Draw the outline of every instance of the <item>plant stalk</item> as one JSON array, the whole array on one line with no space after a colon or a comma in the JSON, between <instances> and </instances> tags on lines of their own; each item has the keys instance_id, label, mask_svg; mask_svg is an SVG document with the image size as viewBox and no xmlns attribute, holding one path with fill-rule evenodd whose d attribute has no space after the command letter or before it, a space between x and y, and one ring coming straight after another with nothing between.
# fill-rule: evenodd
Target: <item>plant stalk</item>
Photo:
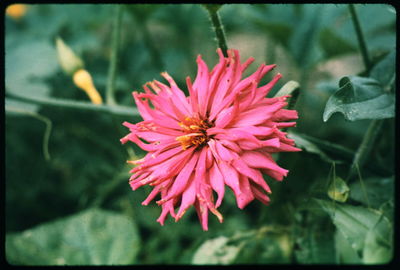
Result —
<instances>
[{"instance_id":1,"label":"plant stalk","mask_svg":"<svg viewBox=\"0 0 400 270\"><path fill-rule=\"evenodd\" d=\"M355 29L357 38L362 56L364 64L366 68L367 74L369 74L371 68L371 64L370 59L367 48L367 45L364 38L360 23L358 17L357 13L353 4L349 4L348 6L351 16L352 21Z\"/></svg>"},{"instance_id":2,"label":"plant stalk","mask_svg":"<svg viewBox=\"0 0 400 270\"><path fill-rule=\"evenodd\" d=\"M57 107L69 109L75 109L85 111L104 112L112 115L129 116L139 116L137 109L125 106L117 105L98 105L87 102L74 101L70 100L56 98L28 96L7 92L6 97L12 98L18 100L30 103L42 105L42 106Z\"/></svg>"},{"instance_id":3,"label":"plant stalk","mask_svg":"<svg viewBox=\"0 0 400 270\"><path fill-rule=\"evenodd\" d=\"M366 160L373 146L382 126L383 122L384 121L375 119L373 120L372 120L366 132L360 145L357 150L353 159L353 161L348 174L347 180L348 180L355 175L357 167L361 168Z\"/></svg>"},{"instance_id":4,"label":"plant stalk","mask_svg":"<svg viewBox=\"0 0 400 270\"><path fill-rule=\"evenodd\" d=\"M382 126L383 120L374 119L371 122L366 132L360 145L357 150L355 155L347 177L347 180L354 176L357 167L361 168L374 145L376 139ZM367 47L355 8L353 4L348 5L352 20L356 33L359 45L366 71L367 77L371 69L371 64L368 52Z\"/></svg>"},{"instance_id":5,"label":"plant stalk","mask_svg":"<svg viewBox=\"0 0 400 270\"><path fill-rule=\"evenodd\" d=\"M106 104L111 105L116 105L114 94L115 90L115 84L117 69L118 56L118 52L120 44L121 29L122 15L122 5L117 5L115 9L115 15L113 24L112 37L111 57L110 62L108 73L107 87L106 94Z\"/></svg>"},{"instance_id":6,"label":"plant stalk","mask_svg":"<svg viewBox=\"0 0 400 270\"><path fill-rule=\"evenodd\" d=\"M215 7L212 5L205 5L206 8L209 14L211 20L218 44L218 46L222 51L225 57L228 57L227 51L228 49L225 34L218 11L219 7Z\"/></svg>"}]
</instances>

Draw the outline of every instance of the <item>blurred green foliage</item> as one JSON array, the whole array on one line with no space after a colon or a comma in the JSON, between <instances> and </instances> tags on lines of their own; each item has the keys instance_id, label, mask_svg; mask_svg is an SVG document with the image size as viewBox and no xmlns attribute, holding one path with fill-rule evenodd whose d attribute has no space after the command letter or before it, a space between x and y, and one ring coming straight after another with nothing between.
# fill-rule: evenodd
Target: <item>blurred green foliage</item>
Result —
<instances>
[{"instance_id":1,"label":"blurred green foliage","mask_svg":"<svg viewBox=\"0 0 400 270\"><path fill-rule=\"evenodd\" d=\"M279 164L291 172L282 183L266 179L273 192L269 207L254 201L242 211L237 208L233 193L228 191L221 210L225 218L222 224L210 217L209 232L203 232L193 208L177 223L169 219L162 228L156 221L161 209L153 203L148 206L140 205L151 189L147 186L132 193L128 183L129 175L126 160L144 156L144 152L132 144L121 146L119 140L128 132L120 123L140 121L136 116L126 117L44 106L19 101L5 95L5 163L6 257L9 263L19 265L84 264L249 264L288 263L306 264L369 263L376 264L387 263L393 258L394 144L394 118L391 110L383 116L369 111L371 105L386 112L393 109L392 103L375 103L378 94L394 100L396 12L392 6L377 4L355 5L374 67L368 78L362 65L356 37L347 6L330 4L225 4L219 10L229 47L240 49L242 60L252 56L256 59L248 74L263 62L277 64L277 70L285 76L272 93L276 93L283 84L291 80L299 81L301 91L296 107L300 116L297 126L288 131L304 151L297 153L282 153L277 156ZM5 16L5 72L6 92L29 96L50 97L87 101L87 96L73 84L71 77L63 73L57 59L56 38L60 37L77 53L92 76L97 89L104 97L110 58L114 5L41 4L28 6L26 14L18 19ZM215 37L205 8L194 4L124 5L115 94L118 104L134 107L131 91L140 91L144 82L161 79L160 72L167 71L183 89L186 76L194 77L196 73L195 57L200 53L211 68L217 62ZM328 194L330 183L338 177L345 179L353 158L371 119L384 118L378 141L373 145L360 174L348 180L349 196L345 203L331 200ZM46 161L42 149L44 128L42 123L31 117L33 112L49 119L52 125L48 148L52 159ZM339 110L338 102L345 101L363 113L362 117L352 118L344 112L349 121L339 114L329 114ZM363 83L374 80L375 89L366 88ZM324 123L322 114L328 110L329 120ZM335 107L329 107L328 98L336 100ZM347 96L350 90L354 91L351 101Z\"/></svg>"}]
</instances>

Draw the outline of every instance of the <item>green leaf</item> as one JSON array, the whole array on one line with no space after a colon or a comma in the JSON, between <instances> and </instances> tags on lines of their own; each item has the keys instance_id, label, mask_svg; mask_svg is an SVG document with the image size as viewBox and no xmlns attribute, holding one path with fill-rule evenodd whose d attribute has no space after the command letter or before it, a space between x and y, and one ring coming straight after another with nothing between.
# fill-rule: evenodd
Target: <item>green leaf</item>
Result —
<instances>
[{"instance_id":1,"label":"green leaf","mask_svg":"<svg viewBox=\"0 0 400 270\"><path fill-rule=\"evenodd\" d=\"M333 113L338 112L342 113L346 119L352 121L364 119L381 119L394 117L395 97L391 94L385 93L380 83L374 79L355 76L345 76L339 82L339 89L328 99L323 116L325 122L330 118Z\"/></svg>"},{"instance_id":2,"label":"green leaf","mask_svg":"<svg viewBox=\"0 0 400 270\"><path fill-rule=\"evenodd\" d=\"M339 231L348 242L352 248L356 251L357 256L361 258L362 262L370 264L388 263L391 259L393 255L392 252L393 245L392 241L393 233L393 229L391 223L388 218L385 217L382 212L362 207L340 204L334 204L321 200L316 200L326 212L330 215L333 222ZM354 256L350 256L350 263L358 263Z\"/></svg>"},{"instance_id":3,"label":"green leaf","mask_svg":"<svg viewBox=\"0 0 400 270\"><path fill-rule=\"evenodd\" d=\"M377 224L367 232L364 249L363 250L363 262L367 264L384 264L389 262L393 257L393 232L391 224L386 217L382 215Z\"/></svg>"},{"instance_id":4,"label":"green leaf","mask_svg":"<svg viewBox=\"0 0 400 270\"><path fill-rule=\"evenodd\" d=\"M230 239L224 236L221 236L216 238L205 241L198 249L195 253L192 260L192 264L222 264L224 265L232 263L236 258L242 248L244 244L234 245L229 245L229 241Z\"/></svg>"},{"instance_id":5,"label":"green leaf","mask_svg":"<svg viewBox=\"0 0 400 270\"><path fill-rule=\"evenodd\" d=\"M64 218L53 222L47 223L25 231L21 233L11 234L7 234L6 239L6 256L9 263L17 265L93 265L130 264L134 262L139 248L139 240L137 231L134 223L126 216L112 212L98 209L90 209L76 215Z\"/></svg>"},{"instance_id":6,"label":"green leaf","mask_svg":"<svg viewBox=\"0 0 400 270\"><path fill-rule=\"evenodd\" d=\"M341 232L351 245L352 248L358 252L362 252L364 245L365 238L367 234L370 229L374 228L375 224L378 222L382 215L379 211L368 209L363 207L340 204L322 200L317 200L323 210L327 212L330 216L337 229L341 231Z\"/></svg>"},{"instance_id":7,"label":"green leaf","mask_svg":"<svg viewBox=\"0 0 400 270\"><path fill-rule=\"evenodd\" d=\"M308 140L303 136L297 133L291 132L288 135L288 137L295 140L295 142L296 146L307 151L307 152L319 155L321 159L329 163L335 162L337 163L341 163L341 161L336 161L332 159L327 155L315 144Z\"/></svg>"},{"instance_id":8,"label":"green leaf","mask_svg":"<svg viewBox=\"0 0 400 270\"><path fill-rule=\"evenodd\" d=\"M357 4L355 6L364 35L366 43L368 44L368 49L371 54L380 50L389 50L396 46L396 15L392 13L388 7L391 7L386 4L371 4L367 5ZM348 12L346 5L336 5L339 6L345 7L342 16L337 16L335 22L330 25L330 28L334 31L336 35L344 39L355 47L358 45L357 37L355 34L354 26Z\"/></svg>"},{"instance_id":9,"label":"green leaf","mask_svg":"<svg viewBox=\"0 0 400 270\"><path fill-rule=\"evenodd\" d=\"M350 185L350 198L359 202L363 203L367 206L369 206L377 209L384 203L394 198L394 176L385 178L375 177L364 179L362 183L359 181L355 182Z\"/></svg>"},{"instance_id":10,"label":"green leaf","mask_svg":"<svg viewBox=\"0 0 400 270\"><path fill-rule=\"evenodd\" d=\"M296 242L298 246L294 251L297 261L301 264L319 264L317 263L331 264L335 263L335 257L336 253L334 243L334 227L332 226L328 227L324 222L321 222L321 220L314 219L308 223L307 221L307 225L301 227L301 234L297 237Z\"/></svg>"},{"instance_id":11,"label":"green leaf","mask_svg":"<svg viewBox=\"0 0 400 270\"><path fill-rule=\"evenodd\" d=\"M297 64L303 68L307 68L314 64L317 60L321 58L322 53L319 47L316 46L316 42L321 26L321 22L323 18L322 14L325 14L327 7L321 5L318 9L309 5L303 5L302 10L301 19L297 23L296 31L294 31L289 44L289 49L297 63Z\"/></svg>"},{"instance_id":12,"label":"green leaf","mask_svg":"<svg viewBox=\"0 0 400 270\"><path fill-rule=\"evenodd\" d=\"M353 45L346 40L337 35L336 34L332 29L326 28L320 32L319 41L319 43L327 59L328 58L329 58L353 52L357 50L357 47Z\"/></svg>"},{"instance_id":13,"label":"green leaf","mask_svg":"<svg viewBox=\"0 0 400 270\"><path fill-rule=\"evenodd\" d=\"M290 263L292 255L292 248L291 231L279 224L276 224L272 226L264 226L259 229L252 236L251 233L246 238L246 233L249 233L249 231L237 234L231 238L235 242L235 237L238 245L243 244L245 245L239 253L234 262L238 264L259 264Z\"/></svg>"},{"instance_id":14,"label":"green leaf","mask_svg":"<svg viewBox=\"0 0 400 270\"><path fill-rule=\"evenodd\" d=\"M15 47L6 47L5 72L6 90L15 93L30 96L46 96L49 94L50 90L44 80L54 74L58 70L59 66L57 60L56 50L46 42L40 41L27 41L27 42ZM13 101L9 100L10 105L15 106L23 110L36 111L38 107L37 105L24 105L27 103Z\"/></svg>"},{"instance_id":15,"label":"green leaf","mask_svg":"<svg viewBox=\"0 0 400 270\"><path fill-rule=\"evenodd\" d=\"M388 218L389 221L393 223L394 217L394 200L392 199L384 203L379 207L379 211L381 211L384 216Z\"/></svg>"},{"instance_id":16,"label":"green leaf","mask_svg":"<svg viewBox=\"0 0 400 270\"><path fill-rule=\"evenodd\" d=\"M381 83L381 85L385 87L391 83L394 78L396 74L396 69L395 65L396 59L396 50L393 50L385 56L382 60L375 65L371 71L370 76L375 79Z\"/></svg>"},{"instance_id":17,"label":"green leaf","mask_svg":"<svg viewBox=\"0 0 400 270\"><path fill-rule=\"evenodd\" d=\"M346 183L342 178L338 177L336 177L332 182L328 189L328 196L332 199L336 201L342 202L342 203L346 201L349 195L349 193L350 189Z\"/></svg>"},{"instance_id":18,"label":"green leaf","mask_svg":"<svg viewBox=\"0 0 400 270\"><path fill-rule=\"evenodd\" d=\"M361 264L362 262L361 258L360 257L357 253L352 247L343 234L340 230L337 230L334 236L335 238L335 249L337 253L336 255L337 259L336 258L337 263L342 264Z\"/></svg>"}]
</instances>

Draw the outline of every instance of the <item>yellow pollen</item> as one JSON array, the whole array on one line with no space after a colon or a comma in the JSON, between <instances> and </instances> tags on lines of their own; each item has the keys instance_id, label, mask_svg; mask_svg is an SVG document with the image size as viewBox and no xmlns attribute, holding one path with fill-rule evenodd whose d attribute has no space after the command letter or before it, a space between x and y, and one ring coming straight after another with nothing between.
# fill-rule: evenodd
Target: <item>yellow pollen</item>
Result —
<instances>
[{"instance_id":1,"label":"yellow pollen","mask_svg":"<svg viewBox=\"0 0 400 270\"><path fill-rule=\"evenodd\" d=\"M183 121L178 124L186 134L178 137L175 139L180 142L182 146L183 150L185 150L192 146L197 147L204 145L209 139L207 133L207 129L211 127L212 125L206 121L196 118L186 117Z\"/></svg>"}]
</instances>

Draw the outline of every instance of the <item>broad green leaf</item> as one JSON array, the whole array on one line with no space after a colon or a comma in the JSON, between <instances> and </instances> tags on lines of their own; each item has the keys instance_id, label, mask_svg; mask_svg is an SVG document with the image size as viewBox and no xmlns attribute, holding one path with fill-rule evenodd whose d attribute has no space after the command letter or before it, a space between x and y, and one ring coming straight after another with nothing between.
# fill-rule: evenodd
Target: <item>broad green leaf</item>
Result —
<instances>
[{"instance_id":1,"label":"broad green leaf","mask_svg":"<svg viewBox=\"0 0 400 270\"><path fill-rule=\"evenodd\" d=\"M238 264L257 264L290 263L293 251L292 246L292 242L290 232L279 224L272 226L265 226L260 228L257 233L250 237L236 241L239 245L244 243L244 246L237 256L234 262Z\"/></svg>"},{"instance_id":2,"label":"broad green leaf","mask_svg":"<svg viewBox=\"0 0 400 270\"><path fill-rule=\"evenodd\" d=\"M354 249L348 241L340 230L337 230L334 236L335 240L336 259L337 263L340 264L360 264L363 262L362 261L359 254Z\"/></svg>"},{"instance_id":3,"label":"broad green leaf","mask_svg":"<svg viewBox=\"0 0 400 270\"><path fill-rule=\"evenodd\" d=\"M208 240L201 245L195 253L192 260L193 264L229 264L233 262L242 248L244 244L234 245L229 245L228 243L230 239L224 236L221 236L214 239Z\"/></svg>"},{"instance_id":4,"label":"broad green leaf","mask_svg":"<svg viewBox=\"0 0 400 270\"><path fill-rule=\"evenodd\" d=\"M382 178L374 177L363 179L363 182L357 181L350 185L351 192L350 193L350 198L359 202L361 202L365 205L378 209L382 204L390 200L394 197L394 177Z\"/></svg>"},{"instance_id":5,"label":"broad green leaf","mask_svg":"<svg viewBox=\"0 0 400 270\"><path fill-rule=\"evenodd\" d=\"M322 24L321 23L324 17L326 7L324 5L320 5L318 9L309 5L303 5L301 13L302 17L297 23L296 29L291 37L289 44L289 49L299 66L303 68L308 68L319 59L321 58L322 52L320 48L316 46L316 41Z\"/></svg>"},{"instance_id":6,"label":"broad green leaf","mask_svg":"<svg viewBox=\"0 0 400 270\"><path fill-rule=\"evenodd\" d=\"M380 219L376 225L368 231L366 236L364 249L363 250L363 262L367 264L383 264L387 263L392 259L393 255L393 232L391 224L387 218L382 215Z\"/></svg>"},{"instance_id":7,"label":"broad green leaf","mask_svg":"<svg viewBox=\"0 0 400 270\"><path fill-rule=\"evenodd\" d=\"M346 160L350 160L353 158L354 152L351 150L341 145L333 143L323 139L321 139L301 133L294 132L292 131L288 131L288 136L291 137L292 135L300 137L305 140L315 145L319 150L327 156L330 158L325 160L329 162L334 161L339 164L344 162L342 161ZM340 158L340 160L332 160L334 159L329 156ZM314 147L310 149L312 150Z\"/></svg>"},{"instance_id":8,"label":"broad green leaf","mask_svg":"<svg viewBox=\"0 0 400 270\"><path fill-rule=\"evenodd\" d=\"M356 4L355 7L363 32L368 49L372 53L381 50L389 50L396 46L396 15L389 11L390 5L384 4L370 4L366 5L362 4ZM347 5L337 5L344 7L342 16L337 16L335 23L330 24L330 28L336 33L336 35L344 39L355 47L358 47L358 43L357 36L354 29L354 26L348 11Z\"/></svg>"},{"instance_id":9,"label":"broad green leaf","mask_svg":"<svg viewBox=\"0 0 400 270\"><path fill-rule=\"evenodd\" d=\"M368 209L363 207L340 204L322 200L317 200L323 210L327 212L330 216L337 229L341 231L341 232L351 245L352 248L359 252L363 251L365 238L369 230L373 228L378 221L382 215L379 211Z\"/></svg>"},{"instance_id":10,"label":"broad green leaf","mask_svg":"<svg viewBox=\"0 0 400 270\"><path fill-rule=\"evenodd\" d=\"M396 74L396 50L393 50L385 56L382 60L375 65L371 71L370 76L380 82L383 87L386 87L394 78Z\"/></svg>"},{"instance_id":11,"label":"broad green leaf","mask_svg":"<svg viewBox=\"0 0 400 270\"><path fill-rule=\"evenodd\" d=\"M55 221L47 223L25 231L21 233L9 234L6 237L6 256L9 263L16 265L98 265L129 264L134 263L135 258L139 248L139 240L137 231L134 223L126 216L112 212L98 209L90 209L78 214Z\"/></svg>"},{"instance_id":12,"label":"broad green leaf","mask_svg":"<svg viewBox=\"0 0 400 270\"><path fill-rule=\"evenodd\" d=\"M334 243L335 245L333 234L334 236L334 231L325 224L319 220L315 219L309 222L307 226L302 226L301 233L298 238L297 236L296 243L299 246L294 251L297 261L302 264L316 264L320 263L329 264L335 263L335 257L336 253Z\"/></svg>"},{"instance_id":13,"label":"broad green leaf","mask_svg":"<svg viewBox=\"0 0 400 270\"><path fill-rule=\"evenodd\" d=\"M356 251L357 256L361 258L364 263L373 264L386 263L390 261L393 255L392 250L393 245L392 241L393 233L393 229L389 220L380 211L369 209L362 207L340 204L334 204L321 200L316 200L326 212L330 215L333 222L338 230L348 242L352 248ZM357 259L353 260L355 256L351 256L350 263L358 263ZM340 250L339 246L337 249Z\"/></svg>"},{"instance_id":14,"label":"broad green leaf","mask_svg":"<svg viewBox=\"0 0 400 270\"><path fill-rule=\"evenodd\" d=\"M389 221L393 223L394 217L394 199L392 199L384 203L379 207L379 211L381 211L383 215L389 219Z\"/></svg>"},{"instance_id":15,"label":"broad green leaf","mask_svg":"<svg viewBox=\"0 0 400 270\"><path fill-rule=\"evenodd\" d=\"M328 189L328 196L332 199L343 203L344 202L348 199L350 189L346 183L342 178L338 177L334 178Z\"/></svg>"},{"instance_id":16,"label":"broad green leaf","mask_svg":"<svg viewBox=\"0 0 400 270\"><path fill-rule=\"evenodd\" d=\"M336 163L340 163L342 162L333 160L328 156L316 145L305 138L301 135L293 132L288 133L288 137L295 140L296 146L307 151L308 152L319 155L321 159L329 163L336 162Z\"/></svg>"},{"instance_id":17,"label":"broad green leaf","mask_svg":"<svg viewBox=\"0 0 400 270\"><path fill-rule=\"evenodd\" d=\"M391 94L385 93L380 83L374 79L354 76L350 76L344 77L339 81L339 89L328 99L323 116L325 122L330 118L333 113L338 112L342 113L346 119L352 121L366 119L381 119L394 117L395 97Z\"/></svg>"},{"instance_id":18,"label":"broad green leaf","mask_svg":"<svg viewBox=\"0 0 400 270\"><path fill-rule=\"evenodd\" d=\"M286 227L279 225L271 226L267 225L255 230L236 231L234 235L229 237L222 236L205 241L197 250L192 259L192 264L229 264L236 263L240 264L251 263L255 264L262 263L289 263L292 252L292 246L290 236L291 231Z\"/></svg>"},{"instance_id":19,"label":"broad green leaf","mask_svg":"<svg viewBox=\"0 0 400 270\"><path fill-rule=\"evenodd\" d=\"M46 42L40 41L29 41L16 47L10 47L6 48L5 70L5 82L6 90L24 95L33 96L46 96L49 94L50 90L44 80L55 73L59 67L57 60L56 50ZM36 105L24 105L27 103L13 101L9 100L10 105L17 106L22 109L31 111L35 111L38 106Z\"/></svg>"}]
</instances>

